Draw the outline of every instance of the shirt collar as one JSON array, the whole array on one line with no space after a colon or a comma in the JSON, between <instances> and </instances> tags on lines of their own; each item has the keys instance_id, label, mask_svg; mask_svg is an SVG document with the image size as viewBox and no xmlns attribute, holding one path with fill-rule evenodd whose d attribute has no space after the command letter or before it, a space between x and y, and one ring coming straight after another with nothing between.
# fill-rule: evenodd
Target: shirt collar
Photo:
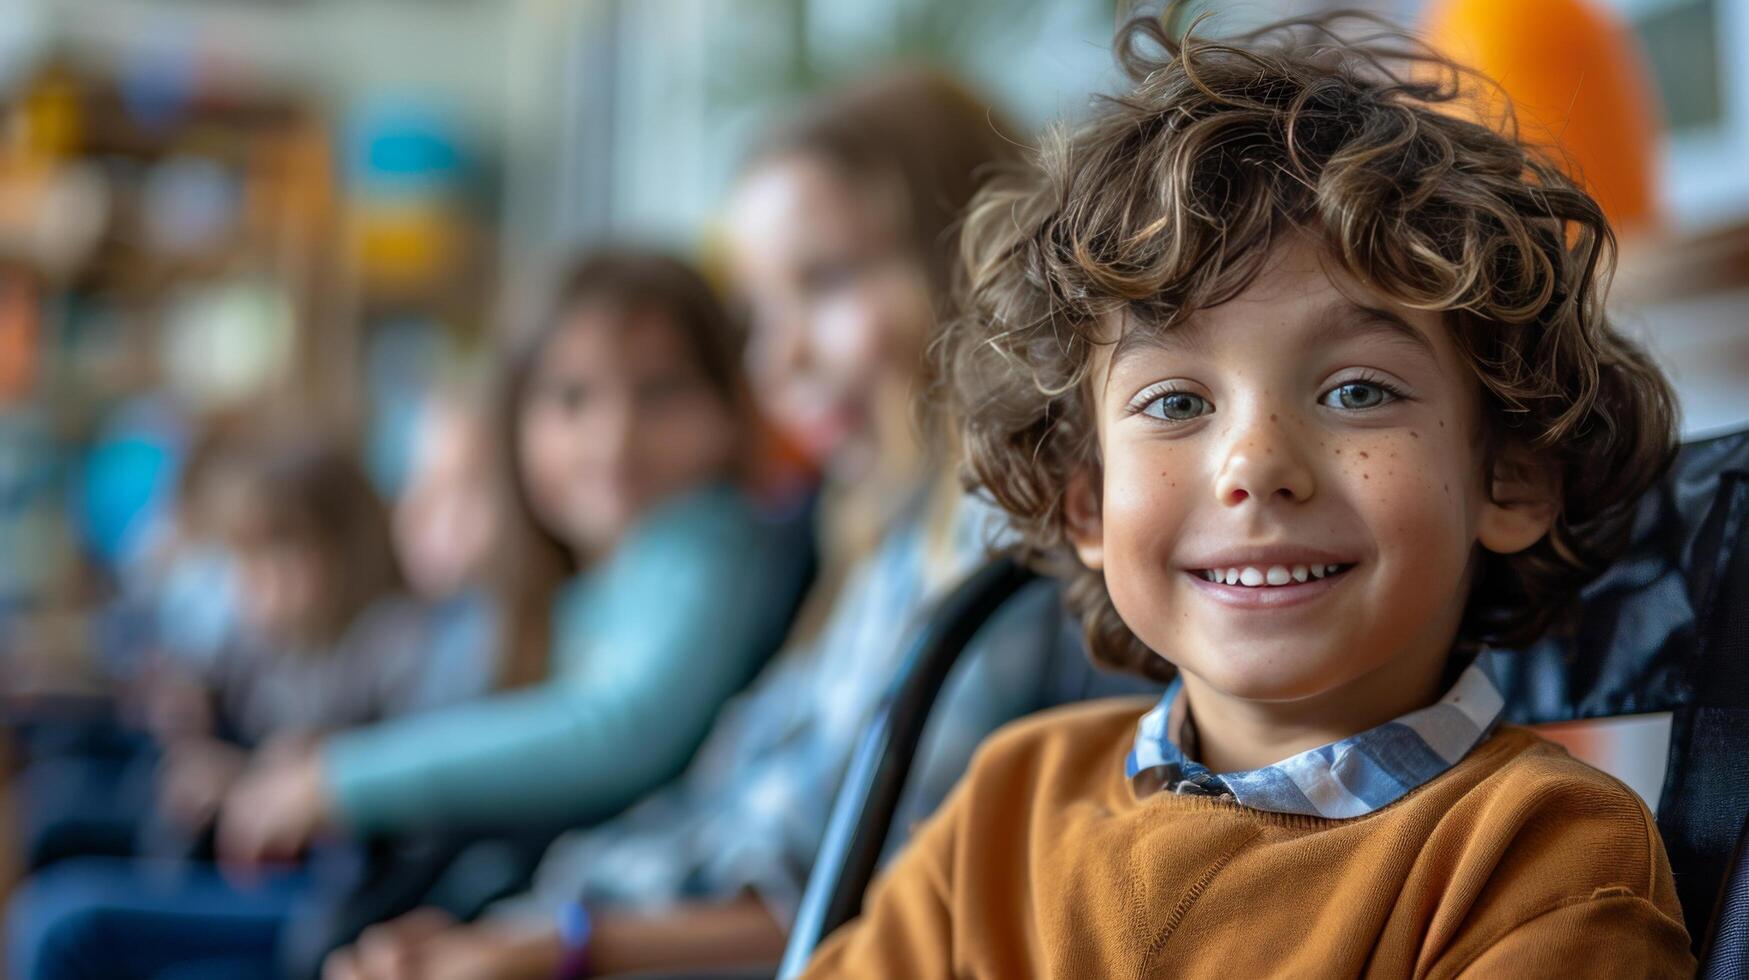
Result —
<instances>
[{"instance_id":1,"label":"shirt collar","mask_svg":"<svg viewBox=\"0 0 1749 980\"><path fill-rule=\"evenodd\" d=\"M1376 811L1447 771L1494 730L1505 704L1496 684L1480 666L1472 663L1440 701L1379 726L1252 771L1215 774L1188 756L1196 749L1183 738L1185 710L1179 709L1181 681L1174 681L1158 704L1140 720L1134 745L1125 762L1125 773L1140 797L1164 790L1182 794L1226 796L1252 809L1328 818L1353 818Z\"/></svg>"}]
</instances>

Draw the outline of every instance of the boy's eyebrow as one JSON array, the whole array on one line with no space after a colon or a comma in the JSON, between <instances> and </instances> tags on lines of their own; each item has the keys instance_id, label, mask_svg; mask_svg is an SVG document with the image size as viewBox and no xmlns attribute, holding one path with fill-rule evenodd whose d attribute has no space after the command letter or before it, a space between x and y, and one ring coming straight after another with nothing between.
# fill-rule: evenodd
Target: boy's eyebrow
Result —
<instances>
[{"instance_id":1,"label":"boy's eyebrow","mask_svg":"<svg viewBox=\"0 0 1749 980\"><path fill-rule=\"evenodd\" d=\"M1437 355L1429 338L1398 314L1388 309L1366 306L1346 297L1341 297L1330 302L1312 317L1312 336L1319 344L1355 338L1360 336L1383 333L1410 343L1429 357L1437 360Z\"/></svg>"},{"instance_id":2,"label":"boy's eyebrow","mask_svg":"<svg viewBox=\"0 0 1749 980\"><path fill-rule=\"evenodd\" d=\"M1192 317L1168 330L1132 322L1126 323L1111 352L1108 363L1115 366L1127 355L1139 349L1148 349L1174 352L1193 351L1204 347L1204 328L1197 318Z\"/></svg>"},{"instance_id":3,"label":"boy's eyebrow","mask_svg":"<svg viewBox=\"0 0 1749 980\"><path fill-rule=\"evenodd\" d=\"M1429 338L1398 314L1388 309L1363 305L1347 297L1335 298L1310 316L1309 339L1315 344L1324 344L1382 333L1411 344L1422 353L1437 361L1437 355ZM1115 366L1127 355L1139 349L1152 349L1179 352L1201 348L1206 343L1205 328L1199 318L1192 316L1169 331L1133 325L1124 330L1114 345L1108 363Z\"/></svg>"}]
</instances>

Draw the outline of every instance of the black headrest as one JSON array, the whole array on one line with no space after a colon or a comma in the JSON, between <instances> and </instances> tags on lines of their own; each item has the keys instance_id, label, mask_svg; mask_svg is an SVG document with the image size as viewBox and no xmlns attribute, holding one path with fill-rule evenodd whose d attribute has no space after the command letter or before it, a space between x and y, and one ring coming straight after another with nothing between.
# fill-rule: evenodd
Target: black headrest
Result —
<instances>
[{"instance_id":1,"label":"black headrest","mask_svg":"<svg viewBox=\"0 0 1749 980\"><path fill-rule=\"evenodd\" d=\"M1749 600L1740 581L1734 594L1728 589L1727 565L1742 549L1746 496L1749 492L1749 430L1689 443L1639 509L1627 553L1583 592L1579 615L1549 638L1524 651L1500 651L1489 655L1508 702L1507 717L1521 724L1672 710L1694 703L1702 658L1714 640L1722 607Z\"/></svg>"}]
</instances>

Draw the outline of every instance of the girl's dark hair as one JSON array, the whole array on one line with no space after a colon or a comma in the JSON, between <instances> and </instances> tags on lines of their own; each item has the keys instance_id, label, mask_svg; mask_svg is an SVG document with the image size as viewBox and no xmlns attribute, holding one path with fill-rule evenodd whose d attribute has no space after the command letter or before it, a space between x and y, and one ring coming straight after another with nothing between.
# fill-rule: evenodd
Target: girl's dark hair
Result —
<instances>
[{"instance_id":1,"label":"girl's dark hair","mask_svg":"<svg viewBox=\"0 0 1749 980\"><path fill-rule=\"evenodd\" d=\"M402 588L402 578L393 547L386 508L353 455L337 442L317 434L278 429L226 447L211 464L220 470L211 476L236 494L230 509L233 540L243 547L273 544L289 544L310 549L320 564L322 607L308 625L311 638L318 643L335 643L358 615L377 600Z\"/></svg>"},{"instance_id":2,"label":"girl's dark hair","mask_svg":"<svg viewBox=\"0 0 1749 980\"><path fill-rule=\"evenodd\" d=\"M1120 31L1115 49L1132 85L1077 132L1048 139L1031 175L988 190L973 207L964 236L967 314L948 329L936 352L946 394L962 422L970 475L1011 514L1029 556L1063 576L1096 660L1155 676L1170 668L1133 635L1115 611L1100 574L1077 563L1065 536L1062 501L1072 477L1101 470L1088 375L1109 323L1162 331L1240 294L1289 235L1307 235L1357 280L1412 308L1440 312L1483 397L1483 464L1492 475L1505 447L1519 447L1558 482L1557 512L1549 535L1519 555L1483 554L1459 638L1464 644L1521 644L1539 635L1621 548L1638 498L1665 468L1674 450L1674 395L1648 356L1610 326L1602 299L1614 252L1614 237L1597 203L1559 168L1520 141L1507 120L1501 132L1450 111L1475 80L1384 22L1356 13L1286 21L1225 41L1173 35L1169 15L1134 19ZM1363 25L1369 36L1350 43L1336 33L1345 22Z\"/></svg>"},{"instance_id":3,"label":"girl's dark hair","mask_svg":"<svg viewBox=\"0 0 1749 980\"><path fill-rule=\"evenodd\" d=\"M558 279L543 316L517 342L505 364L496 411L501 471L505 477L507 530L497 563L502 606L507 614L502 679L508 685L524 684L543 676L549 654L551 609L560 584L580 570L573 550L539 522L522 476L519 458L520 419L538 364L553 339L579 311L604 311L634 329L652 315L679 332L703 376L733 413L746 420L750 411L741 365L745 335L704 279L691 266L666 254L622 248L592 250L576 258Z\"/></svg>"}]
</instances>

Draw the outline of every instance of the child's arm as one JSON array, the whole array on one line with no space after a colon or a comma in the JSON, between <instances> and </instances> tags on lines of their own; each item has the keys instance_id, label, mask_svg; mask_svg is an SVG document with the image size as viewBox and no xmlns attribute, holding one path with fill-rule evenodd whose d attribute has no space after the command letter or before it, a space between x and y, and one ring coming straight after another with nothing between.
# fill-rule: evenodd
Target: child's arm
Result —
<instances>
[{"instance_id":1,"label":"child's arm","mask_svg":"<svg viewBox=\"0 0 1749 980\"><path fill-rule=\"evenodd\" d=\"M687 903L660 914L609 913L596 918L589 954L590 967L598 976L641 971L701 969L737 964L770 965L781 959L785 938L783 929L759 901L749 896L730 901Z\"/></svg>"},{"instance_id":2,"label":"child's arm","mask_svg":"<svg viewBox=\"0 0 1749 980\"><path fill-rule=\"evenodd\" d=\"M718 708L752 674L778 619L772 589L794 558L768 550L751 520L707 508L693 510L633 543L613 563L613 579L577 649L586 655L558 658L554 676L542 685L337 733L312 752L258 772L250 797L291 803L270 813L232 801L221 820L221 848L231 858L247 861L284 857L325 826L390 833L411 827L519 820L594 822L618 812L681 770L707 731Z\"/></svg>"},{"instance_id":3,"label":"child's arm","mask_svg":"<svg viewBox=\"0 0 1749 980\"><path fill-rule=\"evenodd\" d=\"M1535 774L1521 782L1508 779L1495 807L1502 824L1478 836L1477 855L1491 854L1491 871L1453 880L1446 893L1453 909L1464 909L1463 919L1428 974L1431 978L1508 976L1553 980L1581 973L1589 978L1690 978L1696 968L1664 847L1651 813L1628 787L1565 756L1521 769Z\"/></svg>"},{"instance_id":4,"label":"child's arm","mask_svg":"<svg viewBox=\"0 0 1749 980\"><path fill-rule=\"evenodd\" d=\"M1619 893L1601 894L1553 908L1525 922L1488 945L1476 959L1449 972L1435 971L1434 976L1475 977L1564 978L1582 974L1589 978L1632 980L1693 977L1694 965L1683 926L1651 902L1622 888Z\"/></svg>"},{"instance_id":5,"label":"child's arm","mask_svg":"<svg viewBox=\"0 0 1749 980\"><path fill-rule=\"evenodd\" d=\"M719 706L751 677L766 621L762 613L771 579L749 555L757 544L712 532L706 540L647 549L616 562L616 581L587 632L555 623L557 643L574 642L583 656L559 656L555 675L542 685L337 734L323 744L320 761L337 820L352 828L394 831L410 826L500 820L506 818L593 821L616 813L681 770L705 734Z\"/></svg>"}]
</instances>

